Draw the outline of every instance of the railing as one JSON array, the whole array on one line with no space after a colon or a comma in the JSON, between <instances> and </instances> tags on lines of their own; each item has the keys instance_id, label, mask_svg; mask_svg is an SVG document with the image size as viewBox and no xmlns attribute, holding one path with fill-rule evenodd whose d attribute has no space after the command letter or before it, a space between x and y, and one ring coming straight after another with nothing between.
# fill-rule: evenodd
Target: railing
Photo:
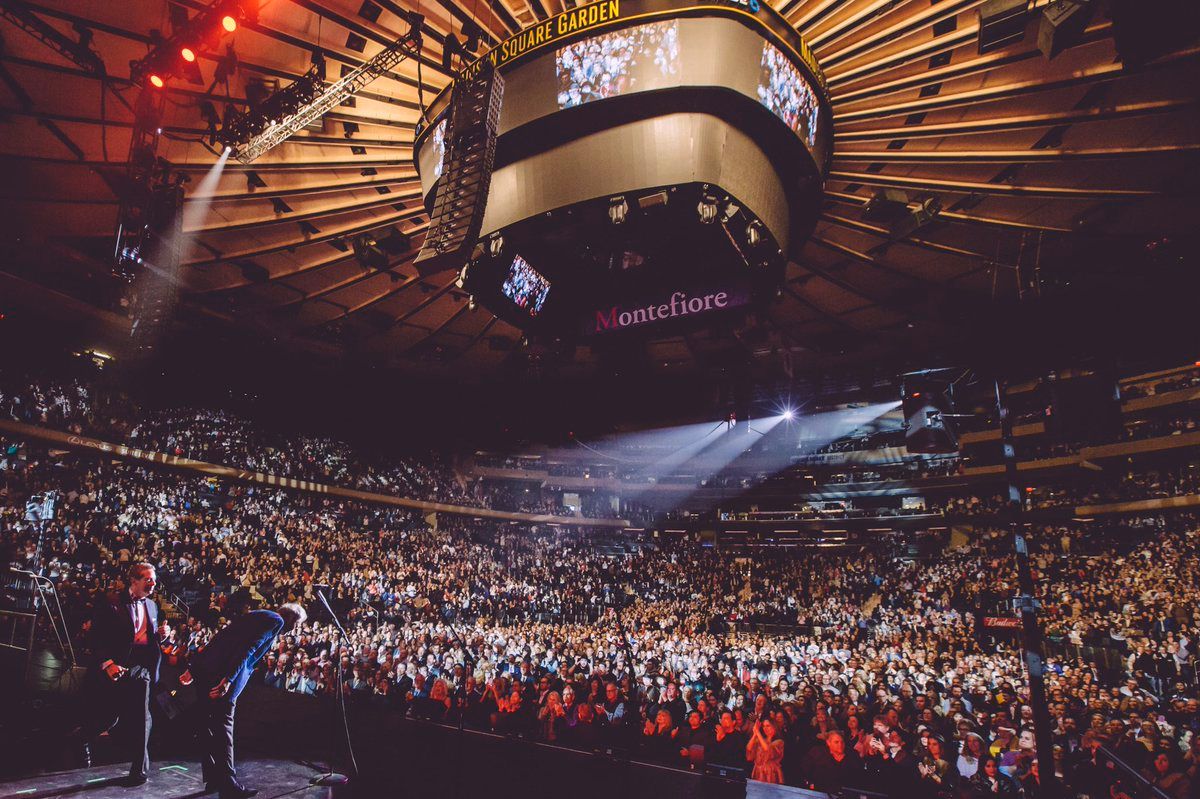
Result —
<instances>
[{"instance_id":1,"label":"railing","mask_svg":"<svg viewBox=\"0 0 1200 799\"><path fill-rule=\"evenodd\" d=\"M171 592L164 592L164 598L182 612L185 622L191 619L190 607L188 603L183 600L178 594Z\"/></svg>"},{"instance_id":2,"label":"railing","mask_svg":"<svg viewBox=\"0 0 1200 799\"><path fill-rule=\"evenodd\" d=\"M50 579L27 570L11 568L5 576L3 589L12 600L10 607L0 610L0 620L9 626L5 640L0 641L0 649L24 654L23 680L29 679L37 641L39 624L43 610L62 654L65 674L73 674L77 661L73 644L55 585ZM23 625L27 625L27 634L22 635L22 641L18 642L18 632Z\"/></svg>"},{"instance_id":3,"label":"railing","mask_svg":"<svg viewBox=\"0 0 1200 799\"><path fill-rule=\"evenodd\" d=\"M1175 799L1144 778L1139 770L1131 766L1106 747L1102 745L1097 748L1114 765L1137 784L1142 790L1159 799Z\"/></svg>"},{"instance_id":4,"label":"railing","mask_svg":"<svg viewBox=\"0 0 1200 799\"><path fill-rule=\"evenodd\" d=\"M34 601L34 612L36 616L38 607L44 607L54 635L70 667L77 665L74 648L56 587L50 579L29 571L13 568L12 571L23 576L33 582L31 587L37 595Z\"/></svg>"}]
</instances>

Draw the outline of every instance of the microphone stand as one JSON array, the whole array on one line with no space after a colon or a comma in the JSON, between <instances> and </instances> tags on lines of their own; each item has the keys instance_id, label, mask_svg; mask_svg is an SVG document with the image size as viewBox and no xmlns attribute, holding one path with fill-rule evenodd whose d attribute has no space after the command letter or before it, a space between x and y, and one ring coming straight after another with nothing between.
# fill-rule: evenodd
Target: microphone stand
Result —
<instances>
[{"instance_id":1,"label":"microphone stand","mask_svg":"<svg viewBox=\"0 0 1200 799\"><path fill-rule=\"evenodd\" d=\"M334 665L336 678L335 682L352 773L357 775L358 771L350 735L343 682L344 678L340 655L331 652L336 658ZM332 753L331 754L328 771L309 780L311 785L330 786L346 785L350 780L348 776L334 771ZM322 588L313 586L320 602L329 614L338 632L338 642L350 647L350 641L337 615L333 610Z\"/></svg>"},{"instance_id":2,"label":"microphone stand","mask_svg":"<svg viewBox=\"0 0 1200 799\"><path fill-rule=\"evenodd\" d=\"M464 673L462 682L457 691L461 697L461 705L457 724L459 751L463 749L462 745L465 734L465 718L469 696L466 687L467 677L474 674L476 662L470 650L459 634L451 619L451 613L443 613L442 617L453 638L463 650L466 669ZM461 777L462 769L456 769L456 796L461 796Z\"/></svg>"}]
</instances>

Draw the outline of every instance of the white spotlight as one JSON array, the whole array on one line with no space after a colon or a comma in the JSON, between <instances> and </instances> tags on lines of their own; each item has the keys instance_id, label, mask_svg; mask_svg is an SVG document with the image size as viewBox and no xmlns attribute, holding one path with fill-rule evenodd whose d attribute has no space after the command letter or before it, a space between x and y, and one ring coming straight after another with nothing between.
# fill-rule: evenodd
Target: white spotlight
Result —
<instances>
[{"instance_id":1,"label":"white spotlight","mask_svg":"<svg viewBox=\"0 0 1200 799\"><path fill-rule=\"evenodd\" d=\"M224 154L227 155L231 154L232 150L232 148L228 146L227 145L224 149Z\"/></svg>"},{"instance_id":2,"label":"white spotlight","mask_svg":"<svg viewBox=\"0 0 1200 799\"><path fill-rule=\"evenodd\" d=\"M784 410L783 415L784 420L793 420L795 416L795 411L789 408Z\"/></svg>"},{"instance_id":3,"label":"white spotlight","mask_svg":"<svg viewBox=\"0 0 1200 799\"><path fill-rule=\"evenodd\" d=\"M623 224L626 220L629 209L629 206L624 196L618 196L610 199L610 203L608 211L610 222L615 225Z\"/></svg>"},{"instance_id":4,"label":"white spotlight","mask_svg":"<svg viewBox=\"0 0 1200 799\"><path fill-rule=\"evenodd\" d=\"M757 247L764 239L764 229L762 223L755 219L750 222L747 227L745 232L747 243L752 247Z\"/></svg>"}]
</instances>

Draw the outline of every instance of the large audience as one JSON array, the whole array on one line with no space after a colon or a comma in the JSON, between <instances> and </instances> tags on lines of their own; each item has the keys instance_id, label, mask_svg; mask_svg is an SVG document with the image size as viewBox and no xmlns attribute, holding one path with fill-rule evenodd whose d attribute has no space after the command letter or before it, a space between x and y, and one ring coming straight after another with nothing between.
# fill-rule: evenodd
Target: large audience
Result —
<instances>
[{"instance_id":1,"label":"large audience","mask_svg":"<svg viewBox=\"0 0 1200 799\"><path fill-rule=\"evenodd\" d=\"M313 584L332 582L334 604L348 621L349 643L341 645L324 617L277 643L258 676L268 688L319 696L335 693L339 669L350 701L377 704L417 719L466 725L571 747L612 746L683 769L713 763L742 767L753 778L828 789L847 784L897 795L1038 794L1039 772L1026 681L1014 641L993 638L978 624L982 615L1000 614L1017 587L1006 533L989 529L932 559L912 559L899 541L847 553L734 556L686 537L659 539L436 519L277 489L246 488L51 453L5 439L0 528L9 558L28 566L36 553L36 529L22 518L27 495L51 486L62 491L61 511L45 537L44 564L64 597L73 627L84 624L91 595L114 584L126 564L145 557L158 567L165 590L186 599L191 617L168 631L166 645L181 654L201 647L224 622L250 604L296 599L313 607ZM1122 773L1106 767L1097 747L1105 745L1173 796L1189 797L1197 763L1196 629L1200 624L1200 521L1178 514L1119 527L1067 525L1032 530L1033 562L1049 645L1048 689L1054 722L1055 772L1078 792L1102 797ZM1121 653L1116 669L1096 653Z\"/></svg>"},{"instance_id":2,"label":"large audience","mask_svg":"<svg viewBox=\"0 0 1200 799\"><path fill-rule=\"evenodd\" d=\"M684 770L715 764L743 769L748 777L829 791L848 785L896 796L1042 796L1041 775L1053 772L1077 796L1137 795L1136 773L1174 799L1194 799L1200 791L1200 698L1196 671L1200 622L1200 519L1185 512L1093 522L1042 524L1029 528L1031 563L1045 632L1053 762L1040 764L1027 678L1016 639L984 626L982 618L1009 615L1018 589L1010 533L988 525L1004 498L962 496L946 503L977 522L918 557L904 538L889 538L837 552L727 551L692 535L634 535L420 514L272 487L250 487L55 452L33 442L0 437L0 554L16 566L43 568L57 585L72 629L84 632L94 596L118 586L129 563L145 559L157 567L166 603L181 614L164 632L164 647L179 660L202 647L224 623L248 607L297 600L313 611L311 623L278 641L255 677L267 689L322 698L337 694L427 722L454 723L583 750L609 747ZM387 492L532 510L564 510L498 484L471 490L434 459L370 464L339 441L279 435L220 411L173 410L139 414L97 402L92 387L67 381L0 393L0 414L33 423L106 435L189 457ZM1198 488L1187 467L1092 483L1068 499L1166 495ZM58 515L42 529L25 519L25 500L50 488L59 492ZM342 642L315 602L316 584L331 584L332 604L346 622L349 641ZM587 515L607 514L612 503L590 500ZM1115 753L1134 773L1110 767L1105 752Z\"/></svg>"}]
</instances>

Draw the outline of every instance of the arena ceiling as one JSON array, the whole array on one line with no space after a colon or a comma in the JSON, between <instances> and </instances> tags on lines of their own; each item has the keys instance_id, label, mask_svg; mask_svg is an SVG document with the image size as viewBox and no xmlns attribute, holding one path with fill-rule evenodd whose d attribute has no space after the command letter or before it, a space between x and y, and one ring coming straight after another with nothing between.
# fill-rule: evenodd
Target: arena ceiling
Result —
<instances>
[{"instance_id":1,"label":"arena ceiling","mask_svg":"<svg viewBox=\"0 0 1200 799\"><path fill-rule=\"evenodd\" d=\"M1079 44L1048 61L1039 50L1033 28L1020 43L980 56L977 0L781 0L775 6L811 43L829 79L835 113L835 154L821 219L801 258L789 266L782 298L744 328L651 341L646 357L657 365L684 366L733 353L787 363L788 370L857 348L953 334L979 308L1031 290L1048 259L1078 237L1121 236L1147 241L1194 225L1200 119L1197 108L1200 44L1192 43L1132 71L1116 58L1111 21L1096 14ZM226 85L213 79L224 51L200 57L204 84L170 83L161 155L197 180L213 164L201 102L243 104L248 80L285 84L308 70L314 51L325 53L331 76L361 63L406 31L405 10L426 17L423 65L411 59L326 117L322 130L306 130L250 166L229 163L181 276L184 298L179 317L194 325L224 320L322 352L352 351L388 363L479 375L511 360L521 333L469 303L449 272L419 279L404 255L393 276L360 267L346 245L350 235L397 225L419 241L428 223L411 159L420 74L426 102L450 81L441 64L444 38L476 19L486 46L576 4L566 0L264 0L259 20L229 36L238 67ZM105 83L7 21L0 28L4 134L3 228L10 232L0 275L10 296L53 297L72 313L100 314L121 328L120 287L108 277L117 203L138 89L129 83L129 63L147 53L151 29L166 29L169 9L163 0L32 0L26 7L72 39L87 30L109 76ZM913 202L936 195L944 209L934 224L899 242L861 214L873 192L901 188ZM572 368L588 369L598 355L580 347Z\"/></svg>"}]
</instances>

